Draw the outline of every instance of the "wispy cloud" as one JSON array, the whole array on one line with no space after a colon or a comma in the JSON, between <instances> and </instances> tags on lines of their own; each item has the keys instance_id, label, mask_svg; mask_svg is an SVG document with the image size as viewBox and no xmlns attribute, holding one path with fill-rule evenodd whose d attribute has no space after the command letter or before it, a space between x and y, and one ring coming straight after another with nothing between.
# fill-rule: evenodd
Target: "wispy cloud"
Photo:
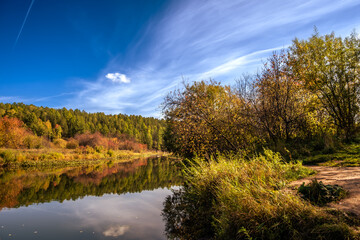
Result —
<instances>
[{"instance_id":1,"label":"wispy cloud","mask_svg":"<svg viewBox=\"0 0 360 240\"><path fill-rule=\"evenodd\" d=\"M78 92L69 92L67 93L62 93L57 95L41 97L33 98L26 98L18 96L0 96L0 102L10 103L17 102L21 102L27 104L33 104L46 102L50 100L59 99L65 96L69 96L78 95Z\"/></svg>"},{"instance_id":2,"label":"wispy cloud","mask_svg":"<svg viewBox=\"0 0 360 240\"><path fill-rule=\"evenodd\" d=\"M36 0L31 0L31 2L26 14L23 22L20 29L14 44L13 48L15 48L15 46L16 46L22 32L25 24L26 22L32 7L35 1Z\"/></svg>"},{"instance_id":3,"label":"wispy cloud","mask_svg":"<svg viewBox=\"0 0 360 240\"><path fill-rule=\"evenodd\" d=\"M157 16L150 22L141 39L135 43L126 58L116 57L102 70L111 81L125 83L131 80L131 84L123 84L115 85L105 81L102 73L98 79L92 81L88 80L83 83L83 88L75 99L71 99L71 104L92 111L101 111L113 113L119 112L152 116L160 116L158 106L168 91L177 86L183 76L192 80L196 80L212 78L227 83L240 76L242 72L255 72L272 51L280 49L289 45L294 37L307 37L312 33L314 24L323 32L338 31L349 26L349 22L344 18L333 19L329 16L335 13L340 16L346 14L347 10L356 7L360 9L360 0L344 0L340 1L320 0L305 1L301 0L290 1L278 0L270 1L226 0L222 1L212 0L184 1L173 1L162 16ZM126 74L116 72L116 69L127 69ZM360 23L350 23L356 27Z\"/></svg>"},{"instance_id":4,"label":"wispy cloud","mask_svg":"<svg viewBox=\"0 0 360 240\"><path fill-rule=\"evenodd\" d=\"M233 71L237 69L241 69L243 71L247 70L242 68L245 66L249 66L247 65L254 63L257 65L260 63L262 59L267 58L270 53L276 51L283 49L288 46L280 46L282 47L277 47L264 50L260 50L237 58L224 63L208 71L201 74L198 78L199 79L205 79L214 78L218 76L225 75L229 73L233 73Z\"/></svg>"}]
</instances>

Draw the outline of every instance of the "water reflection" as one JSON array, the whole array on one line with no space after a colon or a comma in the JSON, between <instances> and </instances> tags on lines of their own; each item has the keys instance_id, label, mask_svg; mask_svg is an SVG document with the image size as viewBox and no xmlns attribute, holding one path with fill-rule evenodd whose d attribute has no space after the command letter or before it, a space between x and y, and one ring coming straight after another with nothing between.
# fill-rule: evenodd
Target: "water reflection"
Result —
<instances>
[{"instance_id":1,"label":"water reflection","mask_svg":"<svg viewBox=\"0 0 360 240\"><path fill-rule=\"evenodd\" d=\"M105 164L87 167L58 169L45 172L20 170L12 172L5 172L0 175L0 209L4 207L10 208L29 205L35 203L41 203L53 201L75 200L81 197L90 195L95 196L102 196L103 194L110 193L118 194L140 192L144 190L150 190L182 184L180 174L175 164L167 158L158 158L144 159L126 163L112 164Z\"/></svg>"},{"instance_id":2,"label":"water reflection","mask_svg":"<svg viewBox=\"0 0 360 240\"><path fill-rule=\"evenodd\" d=\"M162 203L167 195L172 194L168 187L181 184L180 172L169 159L148 159L122 164L106 165L78 168L54 170L50 173L38 172L10 172L2 174L0 180L0 205L3 209L0 213L0 239L108 239L164 239L163 233L164 227L160 214L163 207Z\"/></svg>"}]
</instances>

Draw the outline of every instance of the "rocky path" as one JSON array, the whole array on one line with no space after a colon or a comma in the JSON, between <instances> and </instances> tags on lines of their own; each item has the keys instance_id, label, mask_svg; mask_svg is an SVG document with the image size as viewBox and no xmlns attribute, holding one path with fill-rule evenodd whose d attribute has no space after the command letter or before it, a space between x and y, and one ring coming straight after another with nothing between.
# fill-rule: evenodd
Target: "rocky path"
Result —
<instances>
[{"instance_id":1,"label":"rocky path","mask_svg":"<svg viewBox=\"0 0 360 240\"><path fill-rule=\"evenodd\" d=\"M333 203L329 206L345 211L349 211L354 213L360 216L360 167L337 167L315 166L310 167L316 171L317 171L317 174L309 177L292 182L290 185L296 187L300 186L303 182L308 183L315 178L319 181L321 181L325 184L329 184L333 185L336 184L341 186L349 192L349 196L338 203Z\"/></svg>"}]
</instances>

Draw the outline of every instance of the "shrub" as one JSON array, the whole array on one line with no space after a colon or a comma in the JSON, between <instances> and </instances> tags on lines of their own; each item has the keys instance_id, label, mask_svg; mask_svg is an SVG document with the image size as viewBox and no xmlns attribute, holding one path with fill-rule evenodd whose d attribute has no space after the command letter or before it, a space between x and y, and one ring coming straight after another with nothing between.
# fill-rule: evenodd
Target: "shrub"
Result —
<instances>
[{"instance_id":1,"label":"shrub","mask_svg":"<svg viewBox=\"0 0 360 240\"><path fill-rule=\"evenodd\" d=\"M86 151L86 147L82 146L77 146L79 147L75 149L77 150L73 151L78 154L86 154L87 150Z\"/></svg>"},{"instance_id":2,"label":"shrub","mask_svg":"<svg viewBox=\"0 0 360 240\"><path fill-rule=\"evenodd\" d=\"M97 146L101 146L105 148L109 147L108 146L108 139L103 136L98 132L92 134L90 133L79 134L75 136L75 138L78 142L80 146L90 146L94 148Z\"/></svg>"},{"instance_id":3,"label":"shrub","mask_svg":"<svg viewBox=\"0 0 360 240\"><path fill-rule=\"evenodd\" d=\"M107 144L109 149L111 149L115 150L119 148L119 143L117 138L109 138L108 140L108 144Z\"/></svg>"},{"instance_id":4,"label":"shrub","mask_svg":"<svg viewBox=\"0 0 360 240\"><path fill-rule=\"evenodd\" d=\"M42 138L34 135L29 135L25 137L23 141L24 146L29 149L39 149L43 147L43 142Z\"/></svg>"},{"instance_id":5,"label":"shrub","mask_svg":"<svg viewBox=\"0 0 360 240\"><path fill-rule=\"evenodd\" d=\"M52 152L48 154L48 158L50 159L57 160L62 160L66 157L61 153L56 152Z\"/></svg>"},{"instance_id":6,"label":"shrub","mask_svg":"<svg viewBox=\"0 0 360 240\"><path fill-rule=\"evenodd\" d=\"M315 178L312 182L306 185L304 183L298 188L298 192L301 193L301 194L303 198L308 200L312 203L317 205L322 206L329 202L338 201L343 198L346 197L347 193L341 186L335 185L325 185L322 181L318 182Z\"/></svg>"},{"instance_id":7,"label":"shrub","mask_svg":"<svg viewBox=\"0 0 360 240\"><path fill-rule=\"evenodd\" d=\"M89 146L87 146L86 149L86 154L91 154L95 153L95 149Z\"/></svg>"},{"instance_id":8,"label":"shrub","mask_svg":"<svg viewBox=\"0 0 360 240\"><path fill-rule=\"evenodd\" d=\"M122 150L130 150L136 152L141 152L146 150L147 149L147 145L145 144L138 143L134 141L130 140L125 140L119 143L119 149Z\"/></svg>"},{"instance_id":9,"label":"shrub","mask_svg":"<svg viewBox=\"0 0 360 240\"><path fill-rule=\"evenodd\" d=\"M66 144L66 149L77 149L75 148L79 147L79 143L74 139L70 139Z\"/></svg>"},{"instance_id":10,"label":"shrub","mask_svg":"<svg viewBox=\"0 0 360 240\"><path fill-rule=\"evenodd\" d=\"M104 147L102 146L95 146L95 150L97 153L101 153L104 149Z\"/></svg>"},{"instance_id":11,"label":"shrub","mask_svg":"<svg viewBox=\"0 0 360 240\"><path fill-rule=\"evenodd\" d=\"M9 164L13 162L15 162L16 158L15 153L10 150L5 150L0 152L0 157L2 160L1 162L5 165Z\"/></svg>"},{"instance_id":12,"label":"shrub","mask_svg":"<svg viewBox=\"0 0 360 240\"><path fill-rule=\"evenodd\" d=\"M67 144L66 140L60 139L55 139L53 142L55 146L55 147L60 148L66 148L66 144Z\"/></svg>"}]
</instances>

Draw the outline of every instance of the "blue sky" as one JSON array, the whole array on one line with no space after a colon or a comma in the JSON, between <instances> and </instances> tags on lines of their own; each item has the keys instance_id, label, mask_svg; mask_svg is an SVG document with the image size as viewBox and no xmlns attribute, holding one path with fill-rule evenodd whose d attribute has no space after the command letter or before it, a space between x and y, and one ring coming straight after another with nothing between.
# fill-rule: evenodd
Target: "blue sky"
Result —
<instances>
[{"instance_id":1,"label":"blue sky","mask_svg":"<svg viewBox=\"0 0 360 240\"><path fill-rule=\"evenodd\" d=\"M225 84L231 84L244 73L255 73L269 55L274 51L288 46L295 37L308 38L313 32L314 25L322 35L334 31L337 35L348 36L354 29L360 32L360 0L245 0L100 0L0 0L0 102L22 102L39 106L77 108L92 112L139 114L146 116L161 116L159 105L168 92L180 86L183 78L193 81L212 78Z\"/></svg>"}]
</instances>

